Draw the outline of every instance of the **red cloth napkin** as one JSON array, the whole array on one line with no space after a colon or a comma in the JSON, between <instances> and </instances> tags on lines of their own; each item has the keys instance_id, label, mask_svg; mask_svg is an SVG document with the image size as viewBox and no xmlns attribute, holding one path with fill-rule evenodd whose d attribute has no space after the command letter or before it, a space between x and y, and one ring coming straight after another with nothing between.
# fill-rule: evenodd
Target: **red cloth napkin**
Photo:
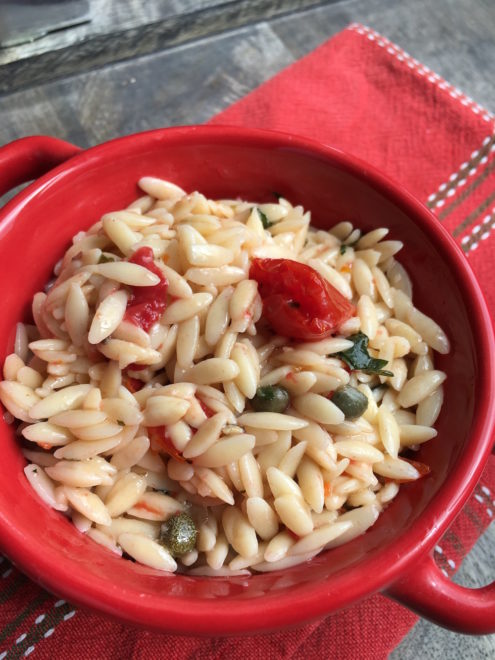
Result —
<instances>
[{"instance_id":1,"label":"red cloth napkin","mask_svg":"<svg viewBox=\"0 0 495 660\"><path fill-rule=\"evenodd\" d=\"M458 241L479 278L491 310L495 310L495 281L491 274L495 250L495 153L494 116L386 39L362 24L350 27L213 119L214 123L245 125L288 131L334 145L372 163L405 186L428 205ZM41 590L3 559L0 564L0 659L30 656L37 658L119 659L127 658L221 659L334 658L342 660L386 658L418 619L409 611L379 594L333 617L290 631L250 637L201 639L151 633L116 624L101 616L81 611ZM468 505L436 548L436 558L441 568L451 576L492 518L495 505L495 462L492 458Z\"/></svg>"}]
</instances>

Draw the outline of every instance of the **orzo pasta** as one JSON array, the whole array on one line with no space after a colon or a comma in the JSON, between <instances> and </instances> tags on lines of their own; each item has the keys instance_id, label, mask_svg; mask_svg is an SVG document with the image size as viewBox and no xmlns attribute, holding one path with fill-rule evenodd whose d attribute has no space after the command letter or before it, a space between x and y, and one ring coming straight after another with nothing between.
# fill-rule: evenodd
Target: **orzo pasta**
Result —
<instances>
[{"instance_id":1,"label":"orzo pasta","mask_svg":"<svg viewBox=\"0 0 495 660\"><path fill-rule=\"evenodd\" d=\"M55 269L55 279L33 299L33 324L18 324L15 351L5 359L0 394L8 424L20 419L17 429L28 463L25 476L40 499L72 520L79 531L109 550L159 570L223 576L287 568L363 534L397 493L401 484L426 476L429 467L410 458L414 450L437 435L433 425L441 410L445 374L434 367L433 352L448 353L449 342L439 326L413 306L411 281L395 256L403 245L382 227L363 235L347 221L325 231L310 228L310 213L282 198L275 203L255 203L233 199L210 200L198 192L187 194L173 183L145 176L139 184L146 195L124 210L107 213L86 232L79 232Z\"/></svg>"}]
</instances>

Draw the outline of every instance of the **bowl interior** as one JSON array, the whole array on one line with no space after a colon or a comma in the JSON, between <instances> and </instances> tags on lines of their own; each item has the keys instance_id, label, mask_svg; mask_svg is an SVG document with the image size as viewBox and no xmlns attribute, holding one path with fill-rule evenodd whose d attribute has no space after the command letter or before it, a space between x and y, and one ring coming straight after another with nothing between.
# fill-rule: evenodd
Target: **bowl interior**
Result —
<instances>
[{"instance_id":1,"label":"bowl interior","mask_svg":"<svg viewBox=\"0 0 495 660\"><path fill-rule=\"evenodd\" d=\"M213 616L221 612L225 619L212 630L242 630L253 626L254 616L262 629L309 617L318 611L329 611L379 586L379 578L370 578L370 571L393 563L392 552L406 551L413 540L411 530L441 522L446 512L438 510L439 493L454 487L448 481L464 461L472 461L473 434L483 384L480 374L480 356L463 282L446 252L443 238L428 227L428 221L419 217L409 201L383 183L380 190L366 169L349 165L342 156L309 149L286 138L244 136L218 130L206 135L191 129L187 131L158 132L108 143L74 159L69 168L59 168L54 177L43 179L7 208L0 230L0 258L5 275L0 282L2 313L0 317L0 361L12 350L15 322L28 318L31 296L49 280L54 263L62 256L75 232L90 226L105 212L123 208L139 195L135 182L144 174L173 180L189 191L196 189L211 197L241 197L256 201L271 201L275 192L312 211L313 224L324 229L345 218L364 230L382 226L390 227L390 238L403 240L405 246L399 258L413 279L415 304L439 323L449 335L453 349L447 357L436 356L436 365L448 373L443 411L438 422L439 437L423 446L418 458L432 466L431 476L402 488L399 495L365 537L315 558L310 565L248 578L212 579L171 576L117 558L77 532L61 515L40 504L23 477L23 460L10 427L2 422L0 428L3 456L0 466L0 530L9 530L4 547L25 571L45 585L81 603L91 605L127 619L165 629L189 630L193 611L197 614L196 632L211 630ZM260 598L272 612L272 619L262 622L254 612ZM285 604L308 602L308 610L290 614ZM237 613L244 612L247 618L236 622L230 607L234 599ZM318 606L313 602L316 587L321 591ZM418 530L414 543L422 538Z\"/></svg>"}]
</instances>

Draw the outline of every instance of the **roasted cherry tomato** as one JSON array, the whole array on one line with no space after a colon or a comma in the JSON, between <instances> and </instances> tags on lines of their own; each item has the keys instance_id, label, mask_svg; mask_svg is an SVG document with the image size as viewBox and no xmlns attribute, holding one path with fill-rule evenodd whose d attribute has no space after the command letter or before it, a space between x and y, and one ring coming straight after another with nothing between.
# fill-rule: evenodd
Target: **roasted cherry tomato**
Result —
<instances>
[{"instance_id":1,"label":"roasted cherry tomato","mask_svg":"<svg viewBox=\"0 0 495 660\"><path fill-rule=\"evenodd\" d=\"M255 258L252 262L249 274L250 279L256 280L263 303L263 315L273 330L280 335L304 341L316 341L329 336L345 321L355 313L355 306L345 298L314 269L304 264L289 259L261 259Z\"/></svg>"},{"instance_id":2,"label":"roasted cherry tomato","mask_svg":"<svg viewBox=\"0 0 495 660\"><path fill-rule=\"evenodd\" d=\"M161 270L155 265L153 257L153 252L151 248L145 246L138 249L129 260L130 263L137 264L146 268L155 274L160 278L160 282L156 286L136 287L132 287L132 293L129 299L125 315L125 319L137 325L147 332L148 332L152 325L158 321L165 310L167 301L167 296L168 282Z\"/></svg>"}]
</instances>

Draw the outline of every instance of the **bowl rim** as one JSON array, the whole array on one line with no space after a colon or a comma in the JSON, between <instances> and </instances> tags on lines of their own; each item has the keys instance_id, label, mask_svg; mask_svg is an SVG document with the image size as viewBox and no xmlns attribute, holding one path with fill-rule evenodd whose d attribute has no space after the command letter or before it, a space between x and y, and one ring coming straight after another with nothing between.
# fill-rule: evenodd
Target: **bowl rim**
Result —
<instances>
[{"instance_id":1,"label":"bowl rim","mask_svg":"<svg viewBox=\"0 0 495 660\"><path fill-rule=\"evenodd\" d=\"M219 125L196 125L156 129L113 139L83 151L36 180L6 204L0 213L0 236L26 205L50 187L63 184L64 177L91 166L99 159L117 158L123 150L143 147L160 148L163 142L187 145L203 142L299 151L344 170L372 188L414 219L428 235L452 271L456 273L462 298L471 310L471 327L481 356L479 380L483 394L476 407L477 414L469 442L435 497L435 507L430 506L414 521L409 530L367 563L366 580L356 578L350 581L337 574L320 583L308 585L297 590L297 607L286 597L281 604L279 594L265 595L262 600L264 617L260 617L259 600L236 599L234 608L232 599L201 601L180 597L165 601L156 596L136 599L136 591L123 588L109 592L107 580L74 573L68 565L38 554L4 512L0 511L0 544L3 550L28 575L56 593L79 605L92 608L129 623L163 631L194 634L230 634L272 630L328 614L330 600L339 594L339 609L388 586L431 549L459 512L477 483L492 447L491 433L495 422L495 373L490 367L495 361L495 345L491 319L479 285L464 255L451 236L427 207L402 186L367 163L332 146L284 132Z\"/></svg>"}]
</instances>

